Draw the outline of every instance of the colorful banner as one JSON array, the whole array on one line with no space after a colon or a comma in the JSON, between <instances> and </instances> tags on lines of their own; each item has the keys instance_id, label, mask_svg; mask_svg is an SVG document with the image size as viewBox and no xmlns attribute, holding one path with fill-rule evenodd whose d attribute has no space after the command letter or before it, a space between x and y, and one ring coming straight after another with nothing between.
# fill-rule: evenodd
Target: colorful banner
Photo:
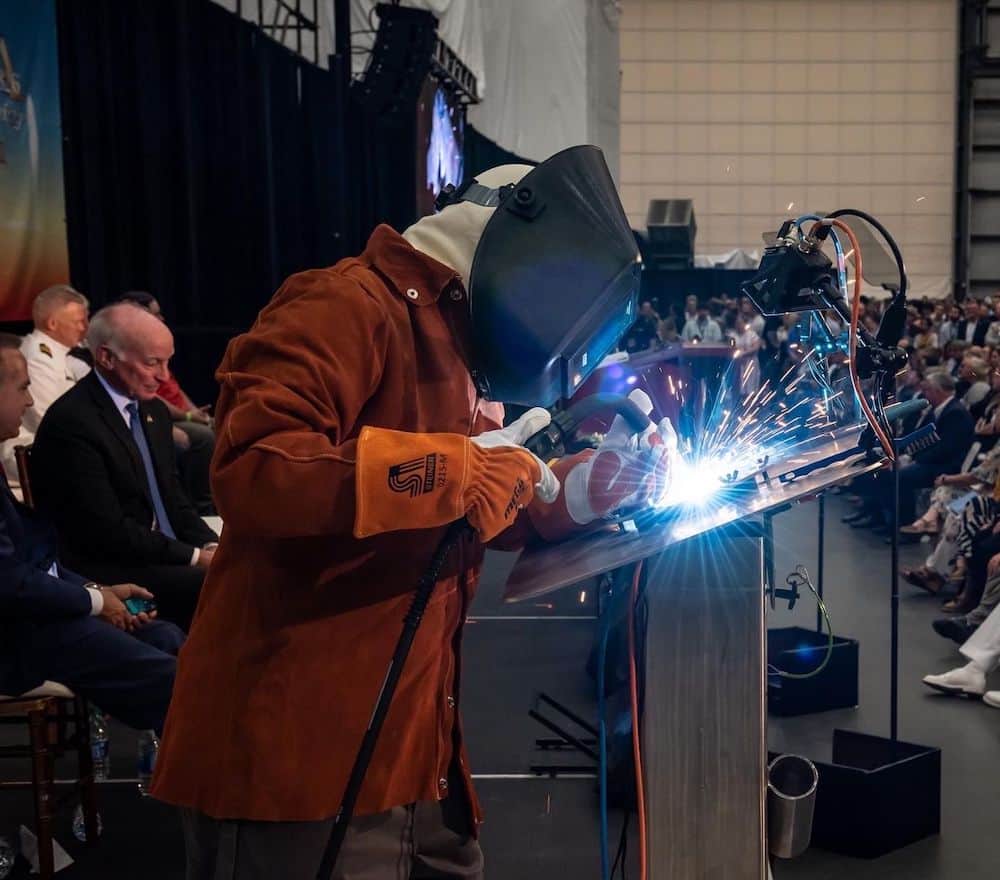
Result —
<instances>
[{"instance_id":1,"label":"colorful banner","mask_svg":"<svg viewBox=\"0 0 1000 880\"><path fill-rule=\"evenodd\" d=\"M46 287L69 280L65 221L56 22L54 0L0 0L0 320L17 320L29 317L34 296Z\"/></svg>"}]
</instances>

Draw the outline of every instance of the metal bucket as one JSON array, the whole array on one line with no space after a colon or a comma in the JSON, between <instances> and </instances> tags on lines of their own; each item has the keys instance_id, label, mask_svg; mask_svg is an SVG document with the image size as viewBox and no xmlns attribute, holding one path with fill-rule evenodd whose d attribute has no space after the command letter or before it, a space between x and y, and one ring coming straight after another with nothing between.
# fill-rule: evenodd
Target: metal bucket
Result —
<instances>
[{"instance_id":1,"label":"metal bucket","mask_svg":"<svg viewBox=\"0 0 1000 880\"><path fill-rule=\"evenodd\" d=\"M805 758L795 755L780 755L768 765L767 824L769 849L772 855L787 859L796 857L806 850L810 841L818 780L818 772L812 762Z\"/></svg>"}]
</instances>

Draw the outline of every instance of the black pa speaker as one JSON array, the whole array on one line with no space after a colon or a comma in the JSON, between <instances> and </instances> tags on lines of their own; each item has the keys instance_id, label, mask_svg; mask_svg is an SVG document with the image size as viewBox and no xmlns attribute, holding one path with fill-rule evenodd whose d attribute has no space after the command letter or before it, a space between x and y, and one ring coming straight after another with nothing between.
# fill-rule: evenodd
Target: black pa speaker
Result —
<instances>
[{"instance_id":1,"label":"black pa speaker","mask_svg":"<svg viewBox=\"0 0 1000 880\"><path fill-rule=\"evenodd\" d=\"M363 77L352 86L352 94L366 110L381 118L390 119L414 112L424 82L429 72L437 41L437 18L428 11L387 3L381 3L376 6L379 24L374 44Z\"/></svg>"},{"instance_id":2,"label":"black pa speaker","mask_svg":"<svg viewBox=\"0 0 1000 880\"><path fill-rule=\"evenodd\" d=\"M646 256L648 262L661 269L686 269L693 265L696 230L693 201L689 199L650 199L646 220L647 234Z\"/></svg>"}]
</instances>

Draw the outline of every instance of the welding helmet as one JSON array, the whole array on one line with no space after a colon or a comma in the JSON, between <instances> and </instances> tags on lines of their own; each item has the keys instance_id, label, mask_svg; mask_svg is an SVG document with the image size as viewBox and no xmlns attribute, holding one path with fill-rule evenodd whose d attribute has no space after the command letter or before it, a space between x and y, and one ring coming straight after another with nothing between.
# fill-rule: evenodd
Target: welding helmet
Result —
<instances>
[{"instance_id":1,"label":"welding helmet","mask_svg":"<svg viewBox=\"0 0 1000 880\"><path fill-rule=\"evenodd\" d=\"M494 209L477 243L467 281L471 309L473 377L481 393L493 400L528 406L550 406L561 398L569 399L636 319L640 267L638 249L601 149L587 145L562 150L517 179L497 186L485 186L474 179L443 191L436 205L440 211L463 201Z\"/></svg>"}]
</instances>

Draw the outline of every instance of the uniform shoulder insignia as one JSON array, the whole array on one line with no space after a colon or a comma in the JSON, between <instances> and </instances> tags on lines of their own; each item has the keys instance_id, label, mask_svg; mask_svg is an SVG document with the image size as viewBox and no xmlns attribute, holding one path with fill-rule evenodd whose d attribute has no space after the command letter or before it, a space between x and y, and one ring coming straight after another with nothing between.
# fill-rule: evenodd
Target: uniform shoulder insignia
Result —
<instances>
[{"instance_id":1,"label":"uniform shoulder insignia","mask_svg":"<svg viewBox=\"0 0 1000 880\"><path fill-rule=\"evenodd\" d=\"M49 346L44 341L39 344L39 350L44 354L50 358L53 358L53 354Z\"/></svg>"}]
</instances>

